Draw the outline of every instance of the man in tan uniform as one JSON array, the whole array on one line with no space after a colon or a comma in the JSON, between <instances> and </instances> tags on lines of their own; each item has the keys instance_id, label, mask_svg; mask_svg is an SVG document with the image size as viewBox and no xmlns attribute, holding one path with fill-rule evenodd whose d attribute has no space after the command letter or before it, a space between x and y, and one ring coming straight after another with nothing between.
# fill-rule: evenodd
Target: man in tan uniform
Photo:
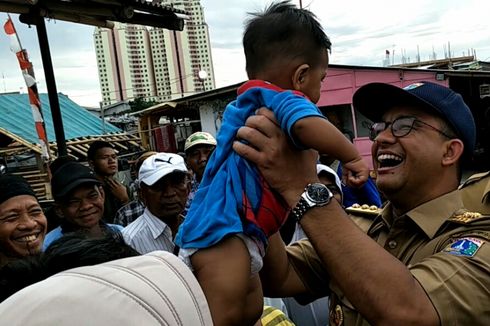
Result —
<instances>
[{"instance_id":1,"label":"man in tan uniform","mask_svg":"<svg viewBox=\"0 0 490 326\"><path fill-rule=\"evenodd\" d=\"M314 169L316 155L310 151L298 151L290 146L275 124L271 111L262 109L239 130L238 136L253 146L238 141L233 146L237 152L258 165L263 176L288 202L309 239L300 241L286 248L277 235L271 236L261 275L265 296L293 296L304 302L330 294L330 325L490 325L490 224L490 217L464 210L458 189L461 162L472 153L475 140L475 125L470 111L460 96L447 88L425 82L411 85L403 89L387 84L374 83L363 86L355 93L353 103L356 109L375 122L371 131L371 137L374 141L372 150L379 189L389 201L379 216L373 216L360 212L350 218L335 200L328 200L330 196L320 189ZM317 192L310 193L312 186Z\"/></svg>"},{"instance_id":2,"label":"man in tan uniform","mask_svg":"<svg viewBox=\"0 0 490 326\"><path fill-rule=\"evenodd\" d=\"M487 172L475 174L469 177L460 187L461 196L465 207L469 209L474 210L487 215L490 215L490 171Z\"/></svg>"}]
</instances>

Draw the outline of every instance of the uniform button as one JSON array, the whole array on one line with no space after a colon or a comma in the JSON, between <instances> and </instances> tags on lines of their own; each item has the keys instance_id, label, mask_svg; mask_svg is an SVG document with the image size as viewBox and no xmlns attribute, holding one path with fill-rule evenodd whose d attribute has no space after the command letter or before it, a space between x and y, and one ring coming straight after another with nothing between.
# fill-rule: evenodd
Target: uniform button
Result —
<instances>
[{"instance_id":1,"label":"uniform button","mask_svg":"<svg viewBox=\"0 0 490 326\"><path fill-rule=\"evenodd\" d=\"M389 248L394 249L397 247L397 242L394 240L390 240L388 244Z\"/></svg>"}]
</instances>

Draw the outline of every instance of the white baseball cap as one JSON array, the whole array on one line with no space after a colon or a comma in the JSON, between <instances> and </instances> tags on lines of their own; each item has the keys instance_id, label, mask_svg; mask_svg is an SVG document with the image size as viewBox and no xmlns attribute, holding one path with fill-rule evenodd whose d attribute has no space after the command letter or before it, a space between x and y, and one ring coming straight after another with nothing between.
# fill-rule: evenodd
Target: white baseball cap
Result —
<instances>
[{"instance_id":1,"label":"white baseball cap","mask_svg":"<svg viewBox=\"0 0 490 326\"><path fill-rule=\"evenodd\" d=\"M173 172L188 172L186 165L183 158L179 155L172 153L157 153L145 159L140 168L139 173L138 180L146 185L151 186L165 176Z\"/></svg>"},{"instance_id":2,"label":"white baseball cap","mask_svg":"<svg viewBox=\"0 0 490 326\"><path fill-rule=\"evenodd\" d=\"M97 265L81 267L61 272L21 290L5 300L0 305L1 324L15 326L27 325L36 326L46 325L75 326L89 325L98 326L152 325L212 326L212 321L210 311L204 294L192 272L179 258L168 252L156 251L146 255L121 259Z\"/></svg>"}]
</instances>

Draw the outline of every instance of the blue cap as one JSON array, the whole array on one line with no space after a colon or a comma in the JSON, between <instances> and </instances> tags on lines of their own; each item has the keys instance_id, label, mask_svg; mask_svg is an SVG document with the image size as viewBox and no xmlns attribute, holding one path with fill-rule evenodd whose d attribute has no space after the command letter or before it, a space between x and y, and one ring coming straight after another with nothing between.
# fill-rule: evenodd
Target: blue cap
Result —
<instances>
[{"instance_id":1,"label":"blue cap","mask_svg":"<svg viewBox=\"0 0 490 326\"><path fill-rule=\"evenodd\" d=\"M353 107L374 122L380 121L385 111L397 105L410 105L431 110L448 123L452 128L458 137L464 144L464 153L466 157L471 156L475 147L476 137L476 129L473 116L469 108L463 100L462 96L449 88L444 86L429 82L425 81L411 84L403 88L398 87L390 84L380 83L370 83L363 86L358 89L353 96Z\"/></svg>"}]
</instances>

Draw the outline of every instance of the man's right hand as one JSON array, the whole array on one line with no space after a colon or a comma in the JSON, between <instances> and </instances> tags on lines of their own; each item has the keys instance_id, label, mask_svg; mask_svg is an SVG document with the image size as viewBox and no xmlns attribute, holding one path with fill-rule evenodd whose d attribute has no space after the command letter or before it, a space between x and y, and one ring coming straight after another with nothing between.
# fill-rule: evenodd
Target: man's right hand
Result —
<instances>
[{"instance_id":1,"label":"man's right hand","mask_svg":"<svg viewBox=\"0 0 490 326\"><path fill-rule=\"evenodd\" d=\"M297 150L288 140L286 136L280 128L277 121L274 116L273 112L265 108L257 110L256 115L249 117L246 122L245 126L240 128L237 133L238 140L234 142L233 149L240 155L256 164L263 176L270 186L280 193L290 207L295 206L306 185L312 182L318 182L318 178L316 174L316 162L319 154L313 150ZM246 140L246 144L239 140Z\"/></svg>"},{"instance_id":2,"label":"man's right hand","mask_svg":"<svg viewBox=\"0 0 490 326\"><path fill-rule=\"evenodd\" d=\"M129 202L129 198L127 190L125 186L121 183L116 180L112 177L105 177L105 182L108 187L116 199L120 201L121 203L125 204Z\"/></svg>"}]
</instances>

